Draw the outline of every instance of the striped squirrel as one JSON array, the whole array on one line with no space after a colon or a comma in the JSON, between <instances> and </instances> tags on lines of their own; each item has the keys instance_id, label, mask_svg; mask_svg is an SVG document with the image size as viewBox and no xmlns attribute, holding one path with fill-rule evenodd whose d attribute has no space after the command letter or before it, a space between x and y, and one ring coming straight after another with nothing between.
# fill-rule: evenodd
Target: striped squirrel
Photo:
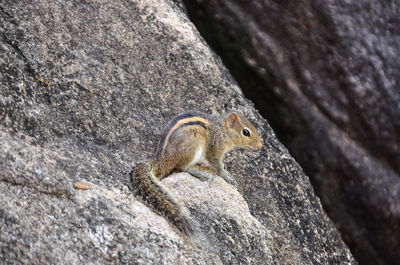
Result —
<instances>
[{"instance_id":1,"label":"striped squirrel","mask_svg":"<svg viewBox=\"0 0 400 265\"><path fill-rule=\"evenodd\" d=\"M150 207L166 218L182 232L187 235L193 234L193 229L190 220L182 211L182 207L159 181L166 177L174 171L184 171L202 180L207 180L211 182L215 175L219 175L228 182L237 184L234 179L224 168L223 161L224 154L234 148L239 147L254 150L261 148L262 140L255 128L241 113L233 112L222 115L210 115L194 111L175 116L166 126L163 131L156 151L154 160L139 163L131 173L131 179L135 193ZM202 167L199 165L207 165Z\"/></svg>"}]
</instances>

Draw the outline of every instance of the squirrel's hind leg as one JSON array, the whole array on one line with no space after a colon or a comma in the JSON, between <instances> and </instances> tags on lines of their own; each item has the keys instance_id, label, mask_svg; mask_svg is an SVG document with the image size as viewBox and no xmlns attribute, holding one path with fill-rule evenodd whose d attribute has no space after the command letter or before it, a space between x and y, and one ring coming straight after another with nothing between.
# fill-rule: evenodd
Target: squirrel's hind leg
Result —
<instances>
[{"instance_id":1,"label":"squirrel's hind leg","mask_svg":"<svg viewBox=\"0 0 400 265\"><path fill-rule=\"evenodd\" d=\"M187 167L184 171L203 181L212 181L215 177L215 175L210 172L204 171L204 170L199 168L197 165L192 165L194 166Z\"/></svg>"},{"instance_id":2,"label":"squirrel's hind leg","mask_svg":"<svg viewBox=\"0 0 400 265\"><path fill-rule=\"evenodd\" d=\"M184 169L184 171L201 180L202 181L208 181L208 183L210 186L212 182L215 178L218 175L216 171L208 166L202 163L200 163L188 167Z\"/></svg>"}]
</instances>

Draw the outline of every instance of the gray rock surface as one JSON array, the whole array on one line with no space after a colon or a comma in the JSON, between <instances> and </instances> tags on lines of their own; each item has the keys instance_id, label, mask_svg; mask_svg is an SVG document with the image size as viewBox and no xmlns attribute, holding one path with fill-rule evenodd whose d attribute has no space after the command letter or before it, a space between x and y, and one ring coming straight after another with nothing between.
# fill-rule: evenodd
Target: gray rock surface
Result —
<instances>
[{"instance_id":1,"label":"gray rock surface","mask_svg":"<svg viewBox=\"0 0 400 265\"><path fill-rule=\"evenodd\" d=\"M213 54L184 14L173 3L166 1L0 1L0 8L0 212L0 263L15 264L319 264L355 264L354 260L335 228L324 212L305 174L276 138L267 123L242 95L238 87L219 59ZM186 207L198 225L199 231L192 239L185 238L163 218L155 214L132 195L128 176L134 164L151 156L163 126L173 115L190 109L196 109L210 113L222 113L231 109L239 109L251 119L264 137L265 145L260 152L234 151L226 158L227 168L239 181L239 191L218 177L210 186L185 173L175 174L162 181ZM78 181L89 183L89 190L74 189L72 185Z\"/></svg>"},{"instance_id":2,"label":"gray rock surface","mask_svg":"<svg viewBox=\"0 0 400 265\"><path fill-rule=\"evenodd\" d=\"M187 11L202 34L220 56L242 88L245 95L254 101L261 114L268 119L280 139L309 176L315 189L329 215L336 224L350 248L361 264L398 264L400 259L400 55L400 2L379 0L318 1L277 1L267 0L257 1L213 0L207 1L185 0Z\"/></svg>"}]
</instances>

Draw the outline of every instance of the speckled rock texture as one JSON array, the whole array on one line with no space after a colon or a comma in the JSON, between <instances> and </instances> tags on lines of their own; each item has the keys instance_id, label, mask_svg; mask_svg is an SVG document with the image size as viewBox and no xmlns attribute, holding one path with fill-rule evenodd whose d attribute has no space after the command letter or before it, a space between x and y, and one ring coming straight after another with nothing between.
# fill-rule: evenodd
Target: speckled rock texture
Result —
<instances>
[{"instance_id":1,"label":"speckled rock texture","mask_svg":"<svg viewBox=\"0 0 400 265\"><path fill-rule=\"evenodd\" d=\"M204 42L186 16L173 2L163 1L0 1L0 263L5 264L316 264L356 264L332 223L327 217L305 174L277 139L268 124L242 95L237 85L220 61ZM135 164L150 157L154 151L161 131L166 122L176 114L191 109L217 114L233 109L241 110L255 125L263 136L265 144L261 151L251 152L239 150L230 153L226 160L227 168L239 182L238 189L218 178L209 185L185 173L174 174L162 181L182 204L199 227L192 238L184 237L162 217L156 214L132 195L129 174Z\"/></svg>"},{"instance_id":2,"label":"speckled rock texture","mask_svg":"<svg viewBox=\"0 0 400 265\"><path fill-rule=\"evenodd\" d=\"M207 1L185 0L187 12L202 34L220 56L241 87L245 95L254 101L261 114L268 119L277 135L308 175L327 212L341 232L345 241L361 264L398 264L400 259L400 58L400 2L379 0L317 1L279 1L265 0L257 1L213 0Z\"/></svg>"}]
</instances>

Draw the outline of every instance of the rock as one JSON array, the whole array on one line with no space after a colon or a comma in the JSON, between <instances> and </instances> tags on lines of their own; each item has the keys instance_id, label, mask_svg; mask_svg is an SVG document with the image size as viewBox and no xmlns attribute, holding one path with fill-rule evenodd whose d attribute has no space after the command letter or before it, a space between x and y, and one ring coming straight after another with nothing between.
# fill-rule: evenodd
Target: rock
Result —
<instances>
[{"instance_id":1,"label":"rock","mask_svg":"<svg viewBox=\"0 0 400 265\"><path fill-rule=\"evenodd\" d=\"M75 189L86 190L90 189L90 187L88 183L84 182L75 182L73 186Z\"/></svg>"},{"instance_id":2,"label":"rock","mask_svg":"<svg viewBox=\"0 0 400 265\"><path fill-rule=\"evenodd\" d=\"M249 1L185 1L187 11L204 37L221 57L243 89L244 94L254 101L263 116L268 118L277 134L309 176L328 213L334 221L361 264L396 264L400 258L400 97L399 89L400 71L400 35L400 2L374 1Z\"/></svg>"},{"instance_id":3,"label":"rock","mask_svg":"<svg viewBox=\"0 0 400 265\"><path fill-rule=\"evenodd\" d=\"M268 124L242 95L236 83L217 57L204 42L183 12L173 3L166 1L3 1L0 5L0 138L0 263L15 264L121 264L308 264L313 263L356 264L331 221L327 217L305 174L276 138ZM218 177L210 186L185 173L175 174L162 181L182 203L198 225L198 232L191 238L184 237L162 217L156 214L134 197L130 190L129 173L136 163L151 157L164 124L174 115L190 109L211 113L223 113L232 109L239 109L257 126L266 143L261 152L234 151L226 158L227 168L238 181L239 191ZM89 185L89 190L73 189L75 182L83 182Z\"/></svg>"}]
</instances>

